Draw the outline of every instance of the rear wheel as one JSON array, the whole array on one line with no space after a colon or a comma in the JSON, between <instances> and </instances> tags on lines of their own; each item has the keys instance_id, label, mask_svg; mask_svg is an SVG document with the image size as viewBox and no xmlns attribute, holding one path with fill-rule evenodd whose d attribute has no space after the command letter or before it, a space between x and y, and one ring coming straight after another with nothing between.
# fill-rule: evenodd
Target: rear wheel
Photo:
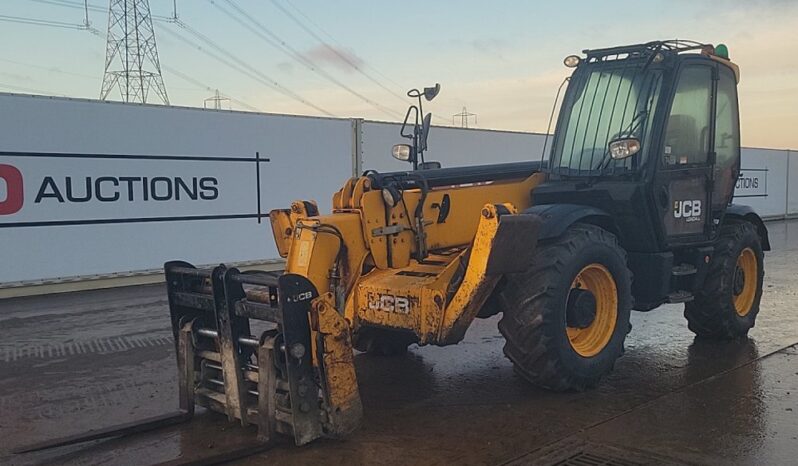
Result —
<instances>
[{"instance_id":1,"label":"rear wheel","mask_svg":"<svg viewBox=\"0 0 798 466\"><path fill-rule=\"evenodd\" d=\"M748 222L724 224L715 245L715 249L704 285L696 294L695 300L686 304L684 313L691 331L704 338L727 339L742 337L754 326L761 298L764 273L763 254L760 238L754 225Z\"/></svg>"},{"instance_id":2,"label":"rear wheel","mask_svg":"<svg viewBox=\"0 0 798 466\"><path fill-rule=\"evenodd\" d=\"M524 273L508 275L498 300L503 313L499 328L506 340L504 351L520 375L536 385L555 390L581 390L596 385L605 374L611 371L617 358L623 353L623 343L630 328L629 319L632 304L631 289L631 274L627 267L625 251L619 246L615 236L597 226L577 224L559 238L539 244L532 266Z\"/></svg>"}]
</instances>

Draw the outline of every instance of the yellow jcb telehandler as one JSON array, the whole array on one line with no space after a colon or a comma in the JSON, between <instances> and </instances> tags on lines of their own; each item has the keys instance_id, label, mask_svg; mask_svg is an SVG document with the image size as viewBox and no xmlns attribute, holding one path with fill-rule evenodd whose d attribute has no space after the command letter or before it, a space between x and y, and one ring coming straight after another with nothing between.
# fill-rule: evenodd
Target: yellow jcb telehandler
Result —
<instances>
[{"instance_id":1,"label":"yellow jcb telehandler","mask_svg":"<svg viewBox=\"0 0 798 466\"><path fill-rule=\"evenodd\" d=\"M737 86L740 70L728 58L727 48L679 40L592 50L564 59L572 69L547 161L446 168L423 159L430 121L421 104L438 94L438 86L407 94L419 100L408 110L402 132L412 143L393 147L393 156L412 163L413 171L387 173L368 172L347 181L333 197L331 214L321 214L313 201L299 201L269 214L278 251L285 260L285 273L243 272L222 265L207 271L183 262L167 262L165 272L180 375L180 413L149 421L152 425L186 419L198 404L247 425L257 425L260 439L267 442L277 433L291 436L299 446L320 437L342 437L357 427L363 415L352 350L389 354L403 353L409 345L452 345L461 341L473 320L503 313L498 327L506 340L504 351L520 375L533 384L555 390L581 390L596 385L623 353L632 310L649 311L665 303L684 303L688 327L702 338L732 338L746 335L758 314L763 278L763 251L770 248L763 220L749 208L731 203L740 162ZM253 336L252 320L269 322L270 328Z\"/></svg>"}]
</instances>

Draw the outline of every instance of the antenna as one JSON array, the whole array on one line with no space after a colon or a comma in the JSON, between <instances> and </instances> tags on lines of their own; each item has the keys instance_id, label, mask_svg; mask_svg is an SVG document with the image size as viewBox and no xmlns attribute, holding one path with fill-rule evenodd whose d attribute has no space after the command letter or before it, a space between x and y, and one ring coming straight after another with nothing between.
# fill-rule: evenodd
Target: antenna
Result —
<instances>
[{"instance_id":1,"label":"antenna","mask_svg":"<svg viewBox=\"0 0 798 466\"><path fill-rule=\"evenodd\" d=\"M477 114L468 112L466 107L464 106L461 113L456 114L452 115L452 124L455 125L455 118L460 117L460 126L463 128L469 128L469 118L473 117L475 126L477 123Z\"/></svg>"},{"instance_id":2,"label":"antenna","mask_svg":"<svg viewBox=\"0 0 798 466\"><path fill-rule=\"evenodd\" d=\"M153 24L148 0L110 0L105 67L105 71L100 96L100 100L106 100L113 89L118 88L123 102L146 103L150 89L154 90L164 104L169 105L169 102L160 67Z\"/></svg>"}]
</instances>

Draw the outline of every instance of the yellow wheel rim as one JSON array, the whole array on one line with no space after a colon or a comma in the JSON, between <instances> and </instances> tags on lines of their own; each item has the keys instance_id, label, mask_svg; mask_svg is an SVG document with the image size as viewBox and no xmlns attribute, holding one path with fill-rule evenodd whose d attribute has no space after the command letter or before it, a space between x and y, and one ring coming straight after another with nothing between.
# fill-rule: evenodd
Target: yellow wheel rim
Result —
<instances>
[{"instance_id":1,"label":"yellow wheel rim","mask_svg":"<svg viewBox=\"0 0 798 466\"><path fill-rule=\"evenodd\" d=\"M753 306L757 289L758 275L758 266L756 256L754 252L751 248L745 248L741 252L737 259L734 276L733 291L733 300L736 313L742 317L746 316L751 310Z\"/></svg>"},{"instance_id":2,"label":"yellow wheel rim","mask_svg":"<svg viewBox=\"0 0 798 466\"><path fill-rule=\"evenodd\" d=\"M568 339L573 349L580 355L584 357L591 357L601 352L609 342L614 332L617 320L618 298L616 283L612 275L607 268L600 264L593 263L586 266L580 271L572 282L571 289L581 289L590 291L595 298L596 303L595 316L590 325L584 328L570 327L566 328Z\"/></svg>"}]
</instances>

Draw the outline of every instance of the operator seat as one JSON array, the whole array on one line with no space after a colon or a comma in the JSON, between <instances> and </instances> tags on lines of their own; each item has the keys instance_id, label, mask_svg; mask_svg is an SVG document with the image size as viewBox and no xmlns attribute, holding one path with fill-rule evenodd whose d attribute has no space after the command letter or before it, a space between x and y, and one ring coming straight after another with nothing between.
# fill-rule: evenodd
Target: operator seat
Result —
<instances>
[{"instance_id":1,"label":"operator seat","mask_svg":"<svg viewBox=\"0 0 798 466\"><path fill-rule=\"evenodd\" d=\"M665 138L665 145L664 160L667 165L684 164L694 163L699 161L701 157L701 146L699 143L699 134L695 118L689 115L679 114L671 114L668 120Z\"/></svg>"}]
</instances>

